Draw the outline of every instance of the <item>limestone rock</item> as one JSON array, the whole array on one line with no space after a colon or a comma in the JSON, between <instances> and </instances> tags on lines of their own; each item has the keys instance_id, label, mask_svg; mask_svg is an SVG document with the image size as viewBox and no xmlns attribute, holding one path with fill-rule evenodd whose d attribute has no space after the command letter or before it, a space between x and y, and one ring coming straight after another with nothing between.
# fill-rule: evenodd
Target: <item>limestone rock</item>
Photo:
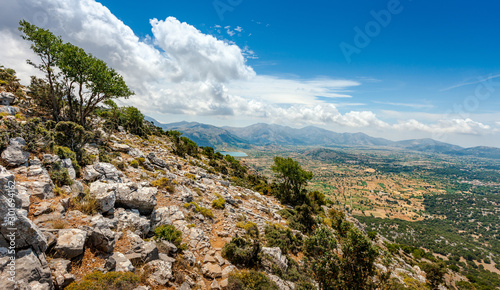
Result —
<instances>
[{"instance_id":1,"label":"limestone rock","mask_svg":"<svg viewBox=\"0 0 500 290\"><path fill-rule=\"evenodd\" d=\"M130 260L125 257L125 255L119 252L115 252L111 257L109 257L104 266L108 271L125 272L134 272L135 268L130 261Z\"/></svg>"},{"instance_id":2,"label":"limestone rock","mask_svg":"<svg viewBox=\"0 0 500 290\"><path fill-rule=\"evenodd\" d=\"M117 170L115 166L109 163L101 162L100 162L94 165L94 169L100 174L100 179L106 181L121 182L121 177L124 174Z\"/></svg>"},{"instance_id":3,"label":"limestone rock","mask_svg":"<svg viewBox=\"0 0 500 290\"><path fill-rule=\"evenodd\" d=\"M272 247L274 248L266 247L262 247L261 251L264 255L265 258L263 259L262 263L263 265L270 274L274 271L272 269L274 265L278 266L284 273L287 270L288 266L288 260L285 255L283 255L280 248L278 247Z\"/></svg>"},{"instance_id":4,"label":"limestone rock","mask_svg":"<svg viewBox=\"0 0 500 290\"><path fill-rule=\"evenodd\" d=\"M211 263L207 263L203 265L202 270L203 275L208 278L213 278L211 279L222 277L222 271L221 267L217 264Z\"/></svg>"},{"instance_id":5,"label":"limestone rock","mask_svg":"<svg viewBox=\"0 0 500 290\"><path fill-rule=\"evenodd\" d=\"M152 212L157 203L156 198L157 191L158 191L156 187L140 187L134 183L128 183L124 184L119 184L116 189L116 206L132 209L137 209L141 214L148 215Z\"/></svg>"},{"instance_id":6,"label":"limestone rock","mask_svg":"<svg viewBox=\"0 0 500 290\"><path fill-rule=\"evenodd\" d=\"M41 289L53 289L53 284L51 276L51 272L43 254L38 255L30 248L16 252L15 269L15 279L18 285L28 285L33 282L38 282ZM5 289L17 289L14 281L9 280L12 274L8 272L11 270L11 258L6 248L0 248L0 285Z\"/></svg>"},{"instance_id":7,"label":"limestone rock","mask_svg":"<svg viewBox=\"0 0 500 290\"><path fill-rule=\"evenodd\" d=\"M57 242L54 249L59 257L63 257L71 259L80 255L84 253L84 248L87 236L87 232L82 230L76 229L64 229L59 231L59 235L57 239Z\"/></svg>"},{"instance_id":8,"label":"limestone rock","mask_svg":"<svg viewBox=\"0 0 500 290\"><path fill-rule=\"evenodd\" d=\"M148 160L155 166L159 168L159 169L163 169L167 167L167 165L164 161L159 158L153 153L152 152L147 155Z\"/></svg>"},{"instance_id":9,"label":"limestone rock","mask_svg":"<svg viewBox=\"0 0 500 290\"><path fill-rule=\"evenodd\" d=\"M162 260L156 260L148 263L144 266L143 271L150 272L149 277L148 275L147 281L152 285L157 286L161 286L168 285L169 281L173 278L172 271L172 263L166 262Z\"/></svg>"},{"instance_id":10,"label":"limestone rock","mask_svg":"<svg viewBox=\"0 0 500 290\"><path fill-rule=\"evenodd\" d=\"M100 227L97 226L93 227L86 227L87 234L88 238L86 243L91 247L105 253L109 253L113 252L115 244L115 233L107 227Z\"/></svg>"},{"instance_id":11,"label":"limestone rock","mask_svg":"<svg viewBox=\"0 0 500 290\"><path fill-rule=\"evenodd\" d=\"M49 262L49 266L52 271L52 274L54 278L54 281L56 285L59 289L63 289L70 284L76 279L74 275L69 273L70 272L71 262L72 261L68 260L57 258L59 259L53 259Z\"/></svg>"},{"instance_id":12,"label":"limestone rock","mask_svg":"<svg viewBox=\"0 0 500 290\"><path fill-rule=\"evenodd\" d=\"M103 213L109 212L110 210L114 209L116 201L116 184L112 184L104 183L100 181L97 181L90 184L90 192L96 199L98 204L99 210Z\"/></svg>"},{"instance_id":13,"label":"limestone rock","mask_svg":"<svg viewBox=\"0 0 500 290\"><path fill-rule=\"evenodd\" d=\"M131 210L126 210L122 208L115 209L115 217L117 220L117 226L118 230L130 229L134 231L138 235L142 236L147 234L150 230L150 221L146 218L140 216L138 212L135 212Z\"/></svg>"},{"instance_id":14,"label":"limestone rock","mask_svg":"<svg viewBox=\"0 0 500 290\"><path fill-rule=\"evenodd\" d=\"M7 148L1 153L1 157L8 165L12 167L16 167L22 165L27 164L29 156L29 152L23 150L22 147L26 145L26 143L24 139L20 137L16 137L11 139Z\"/></svg>"}]
</instances>

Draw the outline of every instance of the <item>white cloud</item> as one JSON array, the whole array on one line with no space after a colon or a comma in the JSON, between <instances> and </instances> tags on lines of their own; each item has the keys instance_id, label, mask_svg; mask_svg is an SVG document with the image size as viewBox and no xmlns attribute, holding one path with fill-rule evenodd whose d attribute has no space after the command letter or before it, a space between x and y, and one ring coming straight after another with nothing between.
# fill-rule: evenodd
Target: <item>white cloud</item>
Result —
<instances>
[{"instance_id":1,"label":"white cloud","mask_svg":"<svg viewBox=\"0 0 500 290\"><path fill-rule=\"evenodd\" d=\"M473 121L469 118L464 119L459 119L441 120L435 123L431 124L425 124L413 119L406 121L401 121L397 124L393 125L394 128L400 130L407 130L422 131L432 133L446 133L471 134L475 135L489 131L491 127L480 122Z\"/></svg>"},{"instance_id":2,"label":"white cloud","mask_svg":"<svg viewBox=\"0 0 500 290\"><path fill-rule=\"evenodd\" d=\"M309 124L326 125L331 124L349 128L372 128L388 130L477 134L490 130L490 126L468 119L435 119L429 125L416 120L400 121L392 126L370 111L352 111L342 114L331 101L352 98L352 90L362 84L358 81L326 78L303 79L292 76L281 76L258 75L245 61L249 58L253 58L256 54L248 47L241 48L236 45L202 33L194 27L173 17L163 20L151 19L152 35L144 40L139 39L130 28L117 18L103 5L92 0L18 0L7 3L3 8L5 17L0 19L0 42L2 46L0 53L0 63L16 69L26 83L33 71L25 62L26 58L35 59L29 49L29 44L21 39L17 30L17 22L23 18L37 25L47 28L105 61L123 75L126 82L137 94L123 103L136 106L147 114L184 114L196 116L230 116L251 118L257 121L273 122L291 125L305 125ZM243 31L239 26L232 30L226 25L226 31ZM408 120L408 115L400 114L398 120Z\"/></svg>"}]
</instances>

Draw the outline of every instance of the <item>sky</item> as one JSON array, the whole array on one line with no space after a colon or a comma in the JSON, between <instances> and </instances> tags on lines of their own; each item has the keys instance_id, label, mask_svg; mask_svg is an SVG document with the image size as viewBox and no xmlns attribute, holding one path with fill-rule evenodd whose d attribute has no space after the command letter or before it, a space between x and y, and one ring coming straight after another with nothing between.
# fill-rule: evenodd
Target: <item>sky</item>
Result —
<instances>
[{"instance_id":1,"label":"sky","mask_svg":"<svg viewBox=\"0 0 500 290\"><path fill-rule=\"evenodd\" d=\"M47 29L105 61L122 75L135 95L119 104L137 107L145 114L161 122L195 121L220 126L244 126L256 123L274 123L298 128L312 125L338 132L360 132L393 140L428 138L463 146L500 146L500 17L500 2L438 1L410 0L295 1L227 0L193 1L150 0L141 2L122 0L0 0L2 8L0 12L0 64L15 69L23 83L27 84L36 71L26 63L26 59L37 60L17 30L19 20L23 19Z\"/></svg>"}]
</instances>

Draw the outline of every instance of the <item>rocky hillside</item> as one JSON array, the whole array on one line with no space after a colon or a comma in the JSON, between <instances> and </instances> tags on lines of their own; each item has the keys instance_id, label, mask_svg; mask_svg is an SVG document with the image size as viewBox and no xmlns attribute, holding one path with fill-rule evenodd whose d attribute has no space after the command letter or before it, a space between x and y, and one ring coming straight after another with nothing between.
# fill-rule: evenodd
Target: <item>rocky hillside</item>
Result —
<instances>
[{"instance_id":1,"label":"rocky hillside","mask_svg":"<svg viewBox=\"0 0 500 290\"><path fill-rule=\"evenodd\" d=\"M301 196L306 199L292 207L281 204L275 196L291 204L280 191L287 189L280 179L269 182L243 163L231 157L225 157L208 147L201 148L175 131L166 132L153 126L134 107L118 108L113 103L97 108L85 127L69 121L55 121L33 102L36 95L17 85L12 88L2 86L1 90L11 91L5 108L1 107L0 142L1 161L0 172L0 284L6 289L354 289L453 288L467 282L428 252L417 259L409 250L393 244L374 232L367 233L360 223L316 192Z\"/></svg>"}]
</instances>

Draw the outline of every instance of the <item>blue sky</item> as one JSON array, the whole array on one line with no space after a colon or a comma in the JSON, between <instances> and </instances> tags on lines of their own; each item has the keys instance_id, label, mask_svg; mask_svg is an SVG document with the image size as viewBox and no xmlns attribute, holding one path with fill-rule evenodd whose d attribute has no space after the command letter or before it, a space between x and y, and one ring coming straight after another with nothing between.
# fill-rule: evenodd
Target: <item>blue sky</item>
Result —
<instances>
[{"instance_id":1,"label":"blue sky","mask_svg":"<svg viewBox=\"0 0 500 290\"><path fill-rule=\"evenodd\" d=\"M187 120L222 125L242 126L258 122L276 123L299 127L310 124L340 132L362 132L395 140L414 138L431 138L464 146L488 145L497 147L500 140L500 57L499 2L489 1L478 4L464 1L360 1L269 1L227 0L205 1L149 1L139 4L135 1L49 0L42 6L36 0L21 0L8 4L0 24L0 40L19 43L0 55L0 61L17 69L21 76L30 74L29 67L17 63L26 56L14 29L20 17L49 29L106 61L121 73L137 95L122 104L137 106L147 114L163 122Z\"/></svg>"}]
</instances>

